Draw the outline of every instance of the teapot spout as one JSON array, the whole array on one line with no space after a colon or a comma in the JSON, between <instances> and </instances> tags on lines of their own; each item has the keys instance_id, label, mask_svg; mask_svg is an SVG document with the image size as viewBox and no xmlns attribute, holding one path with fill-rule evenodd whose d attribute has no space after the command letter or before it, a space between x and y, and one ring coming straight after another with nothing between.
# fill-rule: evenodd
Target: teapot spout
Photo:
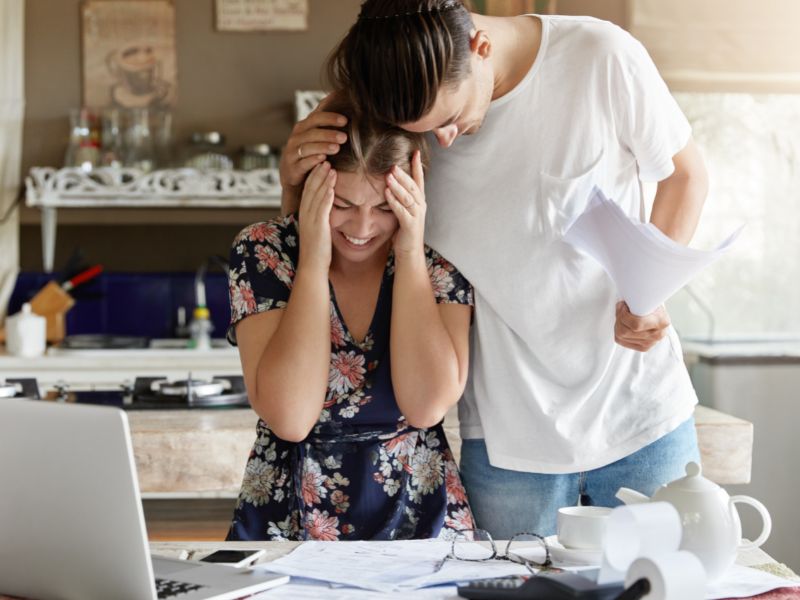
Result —
<instances>
[{"instance_id":1,"label":"teapot spout","mask_svg":"<svg viewBox=\"0 0 800 600\"><path fill-rule=\"evenodd\" d=\"M645 503L650 501L650 498L643 494L629 488L621 487L614 496L627 505Z\"/></svg>"}]
</instances>

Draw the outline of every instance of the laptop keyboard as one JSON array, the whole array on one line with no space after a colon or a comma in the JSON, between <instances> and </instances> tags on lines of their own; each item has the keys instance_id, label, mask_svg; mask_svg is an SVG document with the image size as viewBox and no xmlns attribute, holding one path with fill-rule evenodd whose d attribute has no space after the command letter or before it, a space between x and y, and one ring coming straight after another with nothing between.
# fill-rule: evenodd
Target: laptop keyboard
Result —
<instances>
[{"instance_id":1,"label":"laptop keyboard","mask_svg":"<svg viewBox=\"0 0 800 600\"><path fill-rule=\"evenodd\" d=\"M156 578L155 581L156 585L157 597L161 599L171 598L183 594L201 589L206 586L160 578Z\"/></svg>"}]
</instances>

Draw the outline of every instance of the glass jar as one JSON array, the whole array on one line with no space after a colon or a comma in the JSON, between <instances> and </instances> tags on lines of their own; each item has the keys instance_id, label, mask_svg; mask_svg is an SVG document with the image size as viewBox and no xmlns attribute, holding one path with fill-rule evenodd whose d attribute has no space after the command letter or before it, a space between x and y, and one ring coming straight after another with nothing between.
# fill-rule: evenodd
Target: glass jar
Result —
<instances>
[{"instance_id":1,"label":"glass jar","mask_svg":"<svg viewBox=\"0 0 800 600\"><path fill-rule=\"evenodd\" d=\"M122 138L120 123L120 110L111 108L113 109L105 109L102 114L102 129L101 142L100 163L102 166L118 168L122 166L123 149Z\"/></svg>"},{"instance_id":2,"label":"glass jar","mask_svg":"<svg viewBox=\"0 0 800 600\"><path fill-rule=\"evenodd\" d=\"M100 146L95 117L88 108L70 109L70 137L64 160L65 167L78 167L87 172L98 166L100 158Z\"/></svg>"},{"instance_id":3,"label":"glass jar","mask_svg":"<svg viewBox=\"0 0 800 600\"><path fill-rule=\"evenodd\" d=\"M184 161L184 166L201 170L233 170L233 160L224 152L225 138L220 132L211 131L209 132L196 132L191 134Z\"/></svg>"},{"instance_id":4,"label":"glass jar","mask_svg":"<svg viewBox=\"0 0 800 600\"><path fill-rule=\"evenodd\" d=\"M157 167L163 169L172 168L175 164L175 158L173 152L173 118L172 113L168 110L157 110L154 115L154 143Z\"/></svg>"},{"instance_id":5,"label":"glass jar","mask_svg":"<svg viewBox=\"0 0 800 600\"><path fill-rule=\"evenodd\" d=\"M152 171L155 165L155 154L154 143L149 121L149 112L147 108L136 108L131 111L131 122L127 132L127 144L124 162L125 166L139 169L146 173Z\"/></svg>"},{"instance_id":6,"label":"glass jar","mask_svg":"<svg viewBox=\"0 0 800 600\"><path fill-rule=\"evenodd\" d=\"M246 145L242 147L239 158L239 169L245 171L268 168L277 168L278 164L278 157L271 147L264 142L259 144Z\"/></svg>"}]
</instances>

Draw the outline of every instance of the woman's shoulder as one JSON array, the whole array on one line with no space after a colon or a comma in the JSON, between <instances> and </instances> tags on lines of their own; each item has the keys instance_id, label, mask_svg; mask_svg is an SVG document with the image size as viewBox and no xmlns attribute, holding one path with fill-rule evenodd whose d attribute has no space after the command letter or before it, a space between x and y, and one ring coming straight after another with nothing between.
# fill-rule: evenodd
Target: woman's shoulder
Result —
<instances>
[{"instance_id":1,"label":"woman's shoulder","mask_svg":"<svg viewBox=\"0 0 800 600\"><path fill-rule=\"evenodd\" d=\"M295 214L276 217L267 221L253 223L243 228L234 239L233 245L247 244L251 245L268 243L276 249L281 249L286 246L295 246L297 241L297 223Z\"/></svg>"}]
</instances>

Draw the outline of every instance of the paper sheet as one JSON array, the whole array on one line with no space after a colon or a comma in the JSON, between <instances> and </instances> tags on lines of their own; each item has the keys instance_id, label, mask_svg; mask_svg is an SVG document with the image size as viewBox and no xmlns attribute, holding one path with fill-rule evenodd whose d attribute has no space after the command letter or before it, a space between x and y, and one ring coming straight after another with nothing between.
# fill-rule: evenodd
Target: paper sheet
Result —
<instances>
[{"instance_id":1,"label":"paper sheet","mask_svg":"<svg viewBox=\"0 0 800 600\"><path fill-rule=\"evenodd\" d=\"M673 241L650 223L643 223L630 219L617 204L606 198L601 190L595 186L586 210L573 222L564 236L563 240L595 259L606 271L615 283L620 294L633 314L642 316L651 313L703 269L721 257L740 234L742 227L738 229L714 250L704 251L689 248Z\"/></svg>"},{"instance_id":2,"label":"paper sheet","mask_svg":"<svg viewBox=\"0 0 800 600\"><path fill-rule=\"evenodd\" d=\"M384 542L306 542L287 555L263 566L265 570L279 573L386 593L483 578L530 573L524 566L508 561L489 561L480 563L452 560L442 561L450 551L451 543L446 541L428 540L411 540Z\"/></svg>"}]
</instances>

